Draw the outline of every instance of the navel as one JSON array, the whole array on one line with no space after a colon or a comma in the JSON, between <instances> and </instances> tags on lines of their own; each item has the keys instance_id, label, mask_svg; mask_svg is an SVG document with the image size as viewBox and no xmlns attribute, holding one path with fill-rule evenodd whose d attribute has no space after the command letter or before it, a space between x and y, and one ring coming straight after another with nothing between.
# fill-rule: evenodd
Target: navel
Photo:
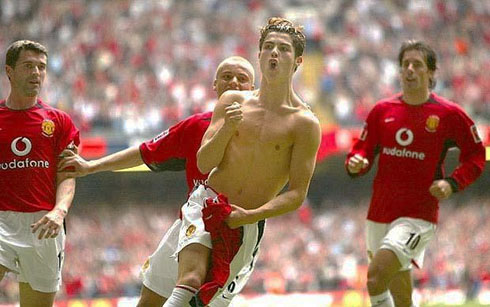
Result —
<instances>
[{"instance_id":1,"label":"navel","mask_svg":"<svg viewBox=\"0 0 490 307\"><path fill-rule=\"evenodd\" d=\"M280 145L275 145L275 150L278 151L280 150Z\"/></svg>"}]
</instances>

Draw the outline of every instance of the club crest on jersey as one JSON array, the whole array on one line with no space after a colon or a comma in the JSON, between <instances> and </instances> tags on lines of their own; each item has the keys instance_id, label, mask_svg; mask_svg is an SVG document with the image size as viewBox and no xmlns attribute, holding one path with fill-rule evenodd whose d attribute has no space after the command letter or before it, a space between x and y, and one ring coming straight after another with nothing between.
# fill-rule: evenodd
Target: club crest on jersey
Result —
<instances>
[{"instance_id":1,"label":"club crest on jersey","mask_svg":"<svg viewBox=\"0 0 490 307\"><path fill-rule=\"evenodd\" d=\"M165 137L169 134L169 129L166 130L162 132L158 135L155 138L154 136L153 143L155 143L159 141L159 140Z\"/></svg>"},{"instance_id":2,"label":"club crest on jersey","mask_svg":"<svg viewBox=\"0 0 490 307\"><path fill-rule=\"evenodd\" d=\"M431 132L436 132L438 126L440 121L440 119L438 116L434 115L430 115L427 119L426 121L426 125L425 127L426 131Z\"/></svg>"},{"instance_id":3,"label":"club crest on jersey","mask_svg":"<svg viewBox=\"0 0 490 307\"><path fill-rule=\"evenodd\" d=\"M55 125L53 121L48 119L44 119L41 126L42 132L43 135L47 137L52 137L53 134L55 130Z\"/></svg>"},{"instance_id":4,"label":"club crest on jersey","mask_svg":"<svg viewBox=\"0 0 490 307\"><path fill-rule=\"evenodd\" d=\"M195 233L196 229L196 226L191 224L187 229L186 232L186 237L190 237L191 236Z\"/></svg>"}]
</instances>

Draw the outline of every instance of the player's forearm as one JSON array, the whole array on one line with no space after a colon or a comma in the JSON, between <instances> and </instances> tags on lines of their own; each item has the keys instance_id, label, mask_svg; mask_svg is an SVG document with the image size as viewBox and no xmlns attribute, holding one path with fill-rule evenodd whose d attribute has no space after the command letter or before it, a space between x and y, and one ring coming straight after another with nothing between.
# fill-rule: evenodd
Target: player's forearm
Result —
<instances>
[{"instance_id":1,"label":"player's forearm","mask_svg":"<svg viewBox=\"0 0 490 307\"><path fill-rule=\"evenodd\" d=\"M134 146L96 160L89 161L89 174L96 173L105 171L118 170L138 166L144 163L138 146Z\"/></svg>"},{"instance_id":2,"label":"player's forearm","mask_svg":"<svg viewBox=\"0 0 490 307\"><path fill-rule=\"evenodd\" d=\"M66 178L57 183L56 198L55 209L58 209L64 212L64 215L66 215L72 203L74 197L75 191L76 182L74 178Z\"/></svg>"},{"instance_id":3,"label":"player's forearm","mask_svg":"<svg viewBox=\"0 0 490 307\"><path fill-rule=\"evenodd\" d=\"M202 174L207 174L222 161L226 148L235 130L225 125L223 125L208 141L203 143L200 148L197 154L197 165Z\"/></svg>"},{"instance_id":4,"label":"player's forearm","mask_svg":"<svg viewBox=\"0 0 490 307\"><path fill-rule=\"evenodd\" d=\"M306 193L301 191L295 190L291 190L277 196L273 199L262 206L256 209L248 210L250 215L248 223L252 223L269 218L282 215L295 210L301 206L305 199Z\"/></svg>"},{"instance_id":5,"label":"player's forearm","mask_svg":"<svg viewBox=\"0 0 490 307\"><path fill-rule=\"evenodd\" d=\"M450 177L457 182L458 188L456 191L459 191L464 189L475 181L482 174L485 164L485 156L484 149L482 149L477 151L470 156L465 158L457 168L453 172Z\"/></svg>"}]
</instances>

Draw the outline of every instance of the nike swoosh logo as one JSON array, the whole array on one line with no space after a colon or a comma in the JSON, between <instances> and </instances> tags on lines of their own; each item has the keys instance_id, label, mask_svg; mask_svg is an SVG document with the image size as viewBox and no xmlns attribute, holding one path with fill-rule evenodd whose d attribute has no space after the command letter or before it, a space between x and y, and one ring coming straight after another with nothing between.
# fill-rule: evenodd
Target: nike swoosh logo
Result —
<instances>
[{"instance_id":1,"label":"nike swoosh logo","mask_svg":"<svg viewBox=\"0 0 490 307\"><path fill-rule=\"evenodd\" d=\"M391 118L387 118L383 121L386 123L387 123L391 122L395 120L393 117L389 117Z\"/></svg>"}]
</instances>

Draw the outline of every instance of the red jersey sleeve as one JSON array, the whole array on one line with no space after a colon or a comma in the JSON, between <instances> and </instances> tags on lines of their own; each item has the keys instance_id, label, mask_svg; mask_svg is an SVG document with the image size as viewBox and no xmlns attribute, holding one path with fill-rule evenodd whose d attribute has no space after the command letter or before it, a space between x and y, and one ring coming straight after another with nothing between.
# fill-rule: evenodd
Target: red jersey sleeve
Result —
<instances>
[{"instance_id":1,"label":"red jersey sleeve","mask_svg":"<svg viewBox=\"0 0 490 307\"><path fill-rule=\"evenodd\" d=\"M153 171L167 171L165 170L178 171L185 170L186 159L185 150L186 152L184 141L186 138L185 134L188 121L184 120L164 131L151 140L143 143L139 147L142 158L145 164Z\"/></svg>"},{"instance_id":2,"label":"red jersey sleeve","mask_svg":"<svg viewBox=\"0 0 490 307\"><path fill-rule=\"evenodd\" d=\"M475 124L465 112L457 106L453 116L454 129L451 129L452 137L460 151L459 160L459 164L450 176L449 178L456 182L457 186L452 183L453 188L455 191L462 190L475 181L482 174L485 164L485 149L480 138Z\"/></svg>"},{"instance_id":3,"label":"red jersey sleeve","mask_svg":"<svg viewBox=\"0 0 490 307\"><path fill-rule=\"evenodd\" d=\"M377 137L378 139L377 126L378 114L380 111L380 106L376 105L369 113L359 138L355 139L353 147L347 155L345 162L345 167L347 172L350 176L354 177L366 174L371 168L378 150L377 148L379 143ZM369 166L356 174L352 174L349 172L347 167L349 158L357 154L369 160Z\"/></svg>"},{"instance_id":4,"label":"red jersey sleeve","mask_svg":"<svg viewBox=\"0 0 490 307\"><path fill-rule=\"evenodd\" d=\"M59 154L66 148L72 145L79 147L80 141L80 135L79 131L74 124L70 117L64 112L59 113L60 118L60 122L62 127L59 137L57 141L57 154Z\"/></svg>"}]
</instances>

